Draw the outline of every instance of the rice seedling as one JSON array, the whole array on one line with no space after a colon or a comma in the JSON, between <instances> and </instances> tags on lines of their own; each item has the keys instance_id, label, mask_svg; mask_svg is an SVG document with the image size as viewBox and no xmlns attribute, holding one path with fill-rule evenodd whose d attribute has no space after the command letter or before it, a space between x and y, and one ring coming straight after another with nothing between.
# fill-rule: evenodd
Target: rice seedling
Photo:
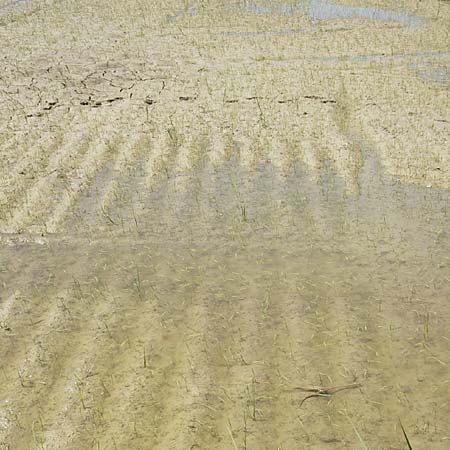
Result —
<instances>
[{"instance_id":1,"label":"rice seedling","mask_svg":"<svg viewBox=\"0 0 450 450\"><path fill-rule=\"evenodd\" d=\"M406 432L401 421L399 421L402 432L408 446L408 448L409 450L413 450L410 442Z\"/></svg>"},{"instance_id":2,"label":"rice seedling","mask_svg":"<svg viewBox=\"0 0 450 450\"><path fill-rule=\"evenodd\" d=\"M368 446L366 444L355 427L353 427L353 429L358 439L360 446L361 450L369 450Z\"/></svg>"},{"instance_id":3,"label":"rice seedling","mask_svg":"<svg viewBox=\"0 0 450 450\"><path fill-rule=\"evenodd\" d=\"M231 425L231 421L229 419L228 421L227 430L231 440L234 450L239 450L239 449L234 438Z\"/></svg>"}]
</instances>

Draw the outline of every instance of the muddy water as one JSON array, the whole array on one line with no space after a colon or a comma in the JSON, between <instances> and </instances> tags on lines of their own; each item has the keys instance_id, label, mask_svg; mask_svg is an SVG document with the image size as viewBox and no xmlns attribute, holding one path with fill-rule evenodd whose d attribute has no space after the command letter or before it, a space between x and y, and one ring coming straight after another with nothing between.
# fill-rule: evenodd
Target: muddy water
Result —
<instances>
[{"instance_id":1,"label":"muddy water","mask_svg":"<svg viewBox=\"0 0 450 450\"><path fill-rule=\"evenodd\" d=\"M23 218L44 234L28 234L26 225L19 234L0 234L0 449L239 449L346 450L360 447L356 430L370 449L406 448L398 421L400 417L414 448L448 449L450 306L448 300L450 292L450 193L427 182L420 186L402 184L387 175L380 159L380 141L375 148L358 134L348 135L345 118L339 121L339 136L334 135L337 108L350 101L322 82L317 68L301 77L278 77L271 60L283 62L269 45L264 63L271 78L264 96L279 92L279 105L299 94L284 87L303 85L299 106L330 127L305 129L296 148L280 147L274 136L266 136L276 149L269 149L245 135L252 126L238 123L228 143L223 135L184 140L165 135L164 120L153 141L127 141L149 127L137 118L157 123L157 106L177 110L181 102L158 97L153 108L144 115L142 96L122 109L108 109L108 123L133 111L132 124L123 126L124 144L109 153L90 145L87 158L78 157L89 176L78 184L37 183L31 197L24 196ZM334 6L314 1L275 10L272 2L244 4L238 14L269 14L316 14L335 14L393 20L416 26L411 17L379 9ZM314 57L310 61L334 62L389 58L419 58L449 56L437 46L421 46L417 53L380 54L385 48L361 46L361 56ZM171 48L179 60L172 77L201 86L208 83L196 76L205 70L181 71L192 58L190 39L188 58ZM57 233L50 234L36 221L50 217L57 199L67 202L55 221ZM203 11L185 7L168 20L180 24L199 18ZM333 388L351 386L330 396L308 397L300 388ZM271 129L297 125L298 115L282 115L281 110ZM220 85L220 101L202 104L201 118L213 108L223 112L225 96ZM423 146L424 159L404 157L413 172L425 161L429 146ZM443 170L445 158L431 161L421 173ZM237 108L254 98L244 89L236 93ZM416 90L412 84L401 88L433 101L430 91ZM364 97L354 108L362 111L376 100ZM330 148L322 149L321 133L330 133ZM347 83L347 90L367 88L364 77L361 85ZM380 117L368 114L363 121L376 124ZM224 69L228 81L245 84L245 77L233 79ZM412 110L409 103L398 115L398 121ZM383 117L395 104L381 103ZM401 154L415 144L411 137L407 147L394 148ZM197 114L194 99L185 114ZM251 121L255 113L244 109L242 116ZM267 32L283 34L282 23ZM443 112L434 131L447 122ZM176 99L190 98L182 91L174 93ZM154 48L167 53L167 41ZM333 136L346 141L333 148ZM177 86L168 80L166 92ZM428 138L436 148L441 141ZM427 123L421 115L416 125ZM43 200L52 195L50 206Z\"/></svg>"},{"instance_id":2,"label":"muddy water","mask_svg":"<svg viewBox=\"0 0 450 450\"><path fill-rule=\"evenodd\" d=\"M348 181L334 173L332 162L324 160L314 172L297 162L281 171L268 162L244 170L235 156L219 167L212 167L205 157L194 172L164 174L150 192L139 170L128 172L120 182L120 196L108 213L114 224L101 215L74 216L77 229L38 241L1 248L1 276L4 298L14 298L11 309L2 308L2 357L10 363L3 368L8 388L1 387L1 419L8 431L4 439L23 444L36 440L56 449L64 441L69 448L84 448L93 436L104 446L165 448L169 446L229 449L233 439L255 448L293 448L301 442L305 448L325 448L332 441L338 449L358 445L351 423L358 427L369 445L401 442L401 435L391 425L400 415L419 447L435 438L433 448L445 449L445 435L426 428L434 409L433 430L445 427L449 405L438 392L447 383L450 277L450 194L446 190L401 185L388 177L369 145L357 137L352 138L362 162ZM317 385L333 386L360 382L362 386L327 400L312 398L299 407L302 396L294 387ZM82 208L90 208L107 173L100 172L92 187L93 193L82 200ZM65 433L77 423L84 423L68 443ZM41 419L32 435L22 430ZM135 418L117 415L117 405ZM17 423L16 411L30 411ZM39 342L37 356L32 342Z\"/></svg>"},{"instance_id":3,"label":"muddy water","mask_svg":"<svg viewBox=\"0 0 450 450\"><path fill-rule=\"evenodd\" d=\"M281 171L268 162L257 164L253 169L242 167L238 156L217 167L211 166L206 156L195 171L161 173L159 182L151 189L146 186L145 173L137 166L125 174L120 182L115 205L109 212L115 222L124 224L123 228L128 232L130 226L143 236L152 231L156 236L169 237L174 231L201 241L217 234L231 240L239 236L251 240L254 234L267 234L267 239L277 238L277 234L305 236L306 244L322 239L355 242L355 235L369 235L380 227L394 236L400 231L414 235L422 227L431 230L448 227L447 202L449 198L447 191L434 189L431 185L426 188L403 185L384 175L382 167L370 145L357 137L351 137L355 145L355 151L361 154L363 163L355 169L351 179L343 180L333 171L331 162L326 160L320 162L317 171L313 172L297 160ZM80 199L81 208L77 213L80 225L87 217L85 213L91 204L98 208L97 198L105 179L112 176L106 166L97 176L85 198ZM111 225L107 230L119 235L124 230ZM411 207L417 212L411 218ZM97 226L103 221L97 217ZM320 232L324 229L329 230L324 235ZM308 220L313 222L309 228Z\"/></svg>"}]
</instances>

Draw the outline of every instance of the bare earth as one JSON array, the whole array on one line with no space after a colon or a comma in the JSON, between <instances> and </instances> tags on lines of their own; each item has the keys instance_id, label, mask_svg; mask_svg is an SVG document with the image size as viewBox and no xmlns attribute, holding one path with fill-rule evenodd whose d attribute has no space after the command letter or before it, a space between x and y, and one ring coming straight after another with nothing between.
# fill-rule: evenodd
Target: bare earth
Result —
<instances>
[{"instance_id":1,"label":"bare earth","mask_svg":"<svg viewBox=\"0 0 450 450\"><path fill-rule=\"evenodd\" d=\"M450 449L450 208L450 1L345 0L339 3L260 1L251 2L118 0L37 0L0 2L0 450L171 450L289 450L408 449L400 420L414 449Z\"/></svg>"}]
</instances>

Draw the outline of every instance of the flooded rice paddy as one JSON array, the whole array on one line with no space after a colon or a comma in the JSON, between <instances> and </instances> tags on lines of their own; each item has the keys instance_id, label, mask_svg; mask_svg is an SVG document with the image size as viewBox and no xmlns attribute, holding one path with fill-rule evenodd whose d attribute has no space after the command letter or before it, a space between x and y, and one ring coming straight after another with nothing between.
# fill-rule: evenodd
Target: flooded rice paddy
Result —
<instances>
[{"instance_id":1,"label":"flooded rice paddy","mask_svg":"<svg viewBox=\"0 0 450 450\"><path fill-rule=\"evenodd\" d=\"M319 0L306 0L301 2L283 3L270 1L260 2L251 2L245 1L234 3L226 4L224 9L235 9L243 13L263 14L278 13L284 15L291 15L299 12L305 14L310 18L318 20L345 19L357 17L368 18L372 20L400 22L409 26L418 26L423 25L425 19L409 12L395 9L388 9L377 6L355 6ZM177 11L172 15L167 16L169 21L174 21L187 15L196 16L202 11L193 7L189 8Z\"/></svg>"},{"instance_id":2,"label":"flooded rice paddy","mask_svg":"<svg viewBox=\"0 0 450 450\"><path fill-rule=\"evenodd\" d=\"M372 20L387 21L396 21L411 26L418 26L423 24L423 18L417 16L406 11L396 10L383 8L379 6L355 6L333 2L328 2L320 0L305 0L307 1L289 3L267 2L255 3L246 1L230 5L230 7L235 7L246 13L254 13L261 14L277 12L286 15L290 15L299 12L304 13L310 18L319 20L344 19L359 17L368 18Z\"/></svg>"},{"instance_id":3,"label":"flooded rice paddy","mask_svg":"<svg viewBox=\"0 0 450 450\"><path fill-rule=\"evenodd\" d=\"M1 16L0 38L6 42L0 94L0 450L119 449L291 450L406 449L405 430L413 449L446 450L449 445L450 238L449 91L444 79L449 59L445 38L450 21L450 4L403 2L400 10L389 1L348 3L306 2L290 7L278 2L232 4L129 3L125 14L122 3L77 1L40 4L41 8Z\"/></svg>"}]
</instances>

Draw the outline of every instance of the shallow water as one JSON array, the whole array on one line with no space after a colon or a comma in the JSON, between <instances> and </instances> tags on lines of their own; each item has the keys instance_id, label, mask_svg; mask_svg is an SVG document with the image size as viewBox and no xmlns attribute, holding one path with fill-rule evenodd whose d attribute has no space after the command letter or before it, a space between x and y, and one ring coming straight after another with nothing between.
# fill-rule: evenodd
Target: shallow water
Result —
<instances>
[{"instance_id":1,"label":"shallow water","mask_svg":"<svg viewBox=\"0 0 450 450\"><path fill-rule=\"evenodd\" d=\"M289 15L299 11L304 13L313 19L320 20L361 17L379 21L394 21L402 23L409 26L419 26L425 23L424 19L406 11L386 9L376 6L353 6L319 0L308 0L301 2L286 3L266 2L257 3L255 2L243 2L230 5L231 8L236 8L243 12L247 13L266 14L274 12L278 12L282 14Z\"/></svg>"},{"instance_id":2,"label":"shallow water","mask_svg":"<svg viewBox=\"0 0 450 450\"><path fill-rule=\"evenodd\" d=\"M7 12L18 6L22 4L28 3L31 0L15 0L2 6L0 6L0 12Z\"/></svg>"},{"instance_id":3,"label":"shallow water","mask_svg":"<svg viewBox=\"0 0 450 450\"><path fill-rule=\"evenodd\" d=\"M447 65L437 66L425 61L421 63L415 64L411 64L411 68L417 71L420 77L426 81L430 81L446 85L450 88L450 67ZM450 56L450 52L449 52L447 56Z\"/></svg>"},{"instance_id":4,"label":"shallow water","mask_svg":"<svg viewBox=\"0 0 450 450\"><path fill-rule=\"evenodd\" d=\"M370 442L396 441L398 435L389 426L392 415L425 424L436 399L436 388L447 381L450 278L450 191L401 184L386 175L372 147L357 136L349 136L361 162L345 180L336 173L333 161L325 160L314 170L297 161L282 170L268 161L244 168L237 153L217 167L205 156L193 171L180 172L170 167L150 189L136 159L131 166L137 169L115 174L108 165L92 183L90 193L80 199L61 234L45 236L20 236L21 242L0 247L0 281L3 287L0 309L1 349L5 380L27 375L21 382L7 382L1 394L27 418L42 414L48 425L39 432L45 439L60 428L52 424L84 422L80 442L88 442L99 423L83 416L94 405L114 412L119 405L140 417L136 426L120 415L101 442L112 444L139 425L139 433L126 448L144 448L147 441L155 448L169 448L174 419L180 421L184 448L211 442L210 430L225 438L216 448L229 450L227 426L242 434L239 419L250 403L248 386L255 385L255 419L251 423L254 433L248 438L253 448L269 450L275 431L281 429L286 449L305 441L303 429L291 421L303 396L292 387L362 383L362 388L332 399L334 404L309 399L302 410L302 421L308 429L307 442L322 444L324 438L357 442L341 417L341 407L358 417ZM101 192L114 176L120 186L107 213L112 222L101 211ZM0 410L16 440L25 439L9 408ZM80 394L71 385L81 378L87 394L80 408ZM329 438L329 419L343 426ZM208 425L195 432L190 425L194 419ZM435 423L444 428L446 414L438 414ZM407 413L405 400L397 400L403 391L408 393ZM153 428L145 426L153 416Z\"/></svg>"},{"instance_id":5,"label":"shallow water","mask_svg":"<svg viewBox=\"0 0 450 450\"><path fill-rule=\"evenodd\" d=\"M286 15L291 15L297 12L305 13L308 17L317 20L344 19L359 17L379 21L394 21L402 23L409 26L420 26L425 23L425 19L408 12L407 11L387 9L376 6L353 6L319 0L306 0L301 2L285 3L269 2L239 2L226 5L225 8L229 10L237 10L243 13L256 14L263 14L278 13ZM172 22L185 16L194 16L199 14L198 9L191 7L186 9L177 11L168 17L168 21Z\"/></svg>"},{"instance_id":6,"label":"shallow water","mask_svg":"<svg viewBox=\"0 0 450 450\"><path fill-rule=\"evenodd\" d=\"M428 51L424 52L405 53L383 54L367 54L344 56L332 56L305 58L307 61L330 62L352 62L378 60L391 59L395 60L410 59L442 58L446 58L450 56L450 51Z\"/></svg>"},{"instance_id":7,"label":"shallow water","mask_svg":"<svg viewBox=\"0 0 450 450\"><path fill-rule=\"evenodd\" d=\"M424 19L408 12L404 11L387 9L376 6L353 6L319 0L310 0L306 2L295 4L287 4L282 6L283 11L289 12L293 9L298 8L305 11L308 16L314 19L321 20L325 20L341 18L347 18L360 17L380 21L394 21L402 23L409 26L416 26L423 25L425 21Z\"/></svg>"},{"instance_id":8,"label":"shallow water","mask_svg":"<svg viewBox=\"0 0 450 450\"><path fill-rule=\"evenodd\" d=\"M390 41L377 42L386 28L394 34L401 28L385 24L363 32L359 57L344 54L326 58L309 58L310 62L380 60L369 67L316 64L302 69L302 54L295 53L291 71L276 65L292 54L279 51L286 38L261 39L262 62L251 60L255 48L250 32L224 35L244 38L231 63L227 45L206 51L212 34L197 26L158 41L153 33L147 42L161 73L148 72L160 89L160 77L167 85L157 96L147 79L129 102L116 102L100 117L98 108L83 116L57 116L52 123L68 129L70 156L63 145L58 176L39 183L45 172L36 172L36 183L25 186L7 214L26 218L13 223L16 233L0 233L0 447L22 449L211 449L357 449L356 428L370 448L405 448L403 436L394 423L400 416L415 447L447 450L450 403L442 394L448 385L450 326L450 191L433 186L442 179L446 151L439 148L447 124L445 113L433 115L433 108L447 91L403 78L405 66L423 58L440 58L449 52L430 51L396 55L376 53L390 48ZM135 75L146 71L140 63L143 36L132 46L135 23L127 20L131 37L123 60L116 61L118 49L105 41L97 56L128 65ZM397 156L390 135L414 145L429 123L434 135L425 135L426 145L402 159L407 166L396 172ZM350 385L356 388L327 397L304 398L301 387ZM74 117L94 127L95 140L85 147L73 133ZM325 50L337 36L310 20L308 40L320 33ZM284 35L282 10L276 9L271 33ZM199 10L188 8L168 17L172 21L195 18ZM246 22L256 31L260 18L250 4ZM383 161L400 177L423 185L403 184L386 172ZM403 64L384 65L383 58L410 58ZM44 142L37 147L43 155L59 153ZM151 93L156 102L146 111L142 100ZM99 152L100 133L108 141L107 153ZM45 78L40 86L51 91L58 83ZM36 64L37 76L50 76L44 65ZM418 39L416 48L441 48L440 43L426 45ZM176 30L165 22L157 34ZM192 32L202 58L192 51ZM47 233L46 223L56 224L57 233ZM71 105L74 99L65 91L61 100ZM16 139L6 151L16 157ZM432 146L441 159L428 159ZM84 183L69 183L84 173ZM227 30L220 26L211 32L217 35ZM114 131L124 139L108 140ZM17 83L28 81L17 71ZM23 161L33 162L26 150ZM67 208L57 208L59 198Z\"/></svg>"},{"instance_id":9,"label":"shallow water","mask_svg":"<svg viewBox=\"0 0 450 450\"><path fill-rule=\"evenodd\" d=\"M288 35L296 33L301 33L306 30L300 29L277 29L279 30L257 31L225 31L220 34L226 37L250 37L268 35Z\"/></svg>"},{"instance_id":10,"label":"shallow water","mask_svg":"<svg viewBox=\"0 0 450 450\"><path fill-rule=\"evenodd\" d=\"M180 18L184 17L185 16L194 16L198 14L198 10L192 7L182 10L175 11L173 14L167 16L167 20L170 22L173 22Z\"/></svg>"}]
</instances>

